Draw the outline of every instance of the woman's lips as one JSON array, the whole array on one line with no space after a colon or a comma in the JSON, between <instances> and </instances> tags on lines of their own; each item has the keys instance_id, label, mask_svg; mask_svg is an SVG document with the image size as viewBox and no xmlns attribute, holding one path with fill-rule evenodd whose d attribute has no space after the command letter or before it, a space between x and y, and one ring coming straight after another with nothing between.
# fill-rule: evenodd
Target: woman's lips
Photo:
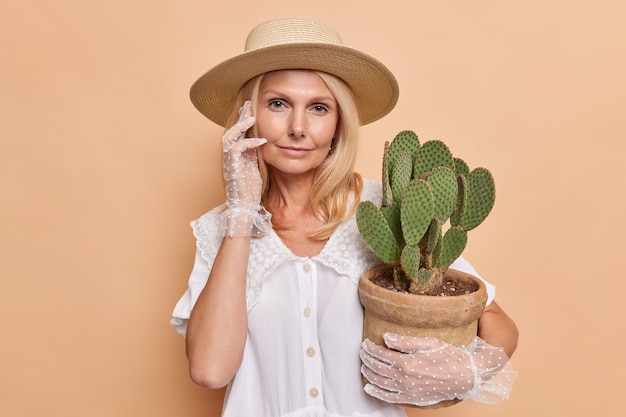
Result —
<instances>
[{"instance_id":1,"label":"woman's lips","mask_svg":"<svg viewBox=\"0 0 626 417\"><path fill-rule=\"evenodd\" d=\"M302 156L307 155L310 151L311 150L305 148L289 147L279 147L282 152L288 155L295 156Z\"/></svg>"}]
</instances>

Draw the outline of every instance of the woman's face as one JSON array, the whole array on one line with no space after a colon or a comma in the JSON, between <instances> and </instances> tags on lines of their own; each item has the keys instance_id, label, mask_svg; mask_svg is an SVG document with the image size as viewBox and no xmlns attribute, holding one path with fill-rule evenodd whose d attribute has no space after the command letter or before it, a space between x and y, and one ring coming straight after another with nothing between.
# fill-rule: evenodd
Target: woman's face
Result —
<instances>
[{"instance_id":1,"label":"woman's face","mask_svg":"<svg viewBox=\"0 0 626 417\"><path fill-rule=\"evenodd\" d=\"M338 106L331 92L321 78L315 72L303 70L282 70L266 74L260 85L256 115L256 126L258 137L267 139L267 143L260 148L260 152L265 162L270 168L283 173L296 175L314 173L327 156L330 150L331 143L336 131L339 118Z\"/></svg>"}]
</instances>

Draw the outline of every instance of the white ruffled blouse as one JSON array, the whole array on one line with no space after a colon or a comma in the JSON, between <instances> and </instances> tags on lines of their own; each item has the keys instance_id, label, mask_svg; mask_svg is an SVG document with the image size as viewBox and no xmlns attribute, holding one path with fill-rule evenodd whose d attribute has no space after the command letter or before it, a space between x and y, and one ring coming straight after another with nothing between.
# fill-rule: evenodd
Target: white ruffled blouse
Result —
<instances>
[{"instance_id":1,"label":"white ruffled blouse","mask_svg":"<svg viewBox=\"0 0 626 417\"><path fill-rule=\"evenodd\" d=\"M363 312L358 296L358 281L364 271L381 263L361 239L354 216L338 227L319 254L312 257L299 257L293 254L273 231L261 238L252 239L247 278L248 334L241 366L228 387L222 416L227 417L255 416L260 417L385 417L406 416L402 408L382 402L364 393L361 380L359 352L362 336ZM171 323L179 333L185 335L188 319L195 303L205 285L222 239L219 233L218 220L222 206L210 211L191 223L197 242L195 262L189 281L189 287L175 306ZM381 188L379 183L365 181L361 199L381 203ZM475 270L461 257L452 267L478 276ZM495 294L495 286L486 283L490 302Z\"/></svg>"}]
</instances>

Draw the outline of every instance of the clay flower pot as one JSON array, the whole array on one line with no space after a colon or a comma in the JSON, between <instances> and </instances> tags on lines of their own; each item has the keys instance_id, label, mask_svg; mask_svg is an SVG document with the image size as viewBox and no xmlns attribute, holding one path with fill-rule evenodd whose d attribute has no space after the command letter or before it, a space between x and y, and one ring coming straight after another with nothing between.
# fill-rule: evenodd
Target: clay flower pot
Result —
<instances>
[{"instance_id":1,"label":"clay flower pot","mask_svg":"<svg viewBox=\"0 0 626 417\"><path fill-rule=\"evenodd\" d=\"M371 282L371 277L391 267L386 265L366 271L360 279L359 288L359 296L364 309L364 320L363 337L384 346L383 333L394 333L405 336L434 337L457 346L469 345L477 334L478 320L485 307L487 298L486 287L482 281L471 275L450 268L445 276L457 280L474 281L479 289L471 293L452 296L439 296L417 295L389 290ZM418 408L439 408L453 405L461 400L443 401L432 406Z\"/></svg>"}]
</instances>

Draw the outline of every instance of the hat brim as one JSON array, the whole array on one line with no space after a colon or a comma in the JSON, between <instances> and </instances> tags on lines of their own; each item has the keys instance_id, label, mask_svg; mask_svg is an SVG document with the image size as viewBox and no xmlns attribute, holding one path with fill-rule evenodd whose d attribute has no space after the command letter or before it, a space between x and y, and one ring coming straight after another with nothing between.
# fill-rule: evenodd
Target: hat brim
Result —
<instances>
[{"instance_id":1,"label":"hat brim","mask_svg":"<svg viewBox=\"0 0 626 417\"><path fill-rule=\"evenodd\" d=\"M192 86L190 92L191 101L198 110L209 119L221 126L225 126L232 111L232 107L241 88L247 81L258 75L275 70L298 69L316 70L334 75L342 79L353 92L362 125L370 123L384 116L392 110L398 100L399 90L395 77L381 62L362 52L346 46L328 44L294 43L267 47L243 53L219 64L200 77Z\"/></svg>"}]
</instances>

